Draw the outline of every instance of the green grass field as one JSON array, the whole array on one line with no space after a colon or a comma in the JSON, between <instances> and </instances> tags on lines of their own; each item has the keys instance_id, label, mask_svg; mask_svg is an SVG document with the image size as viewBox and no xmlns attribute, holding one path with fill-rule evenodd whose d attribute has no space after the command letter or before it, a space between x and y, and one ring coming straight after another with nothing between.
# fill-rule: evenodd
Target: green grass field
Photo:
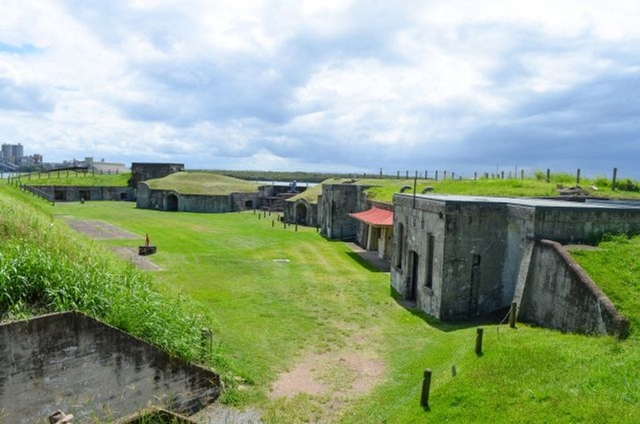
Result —
<instances>
[{"instance_id":1,"label":"green grass field","mask_svg":"<svg viewBox=\"0 0 640 424\"><path fill-rule=\"evenodd\" d=\"M483 356L474 354L476 325L443 324L399 305L389 289L389 276L366 267L345 243L325 240L311 228L284 226L273 215L261 216L250 213L212 214L172 213L137 209L129 202L91 202L41 206L46 212L60 216L104 220L139 235L139 240L105 240L104 245L136 247L147 233L159 252L151 258L163 270L151 272L163 292L174 295L179 293L196 301L214 324L215 366L229 385L222 401L239 408L258 408L268 423L331 422L355 423L472 422L510 423L515 422L640 422L640 342L634 327L630 339L620 342L608 337L585 337L519 325L514 331L507 326L485 325ZM310 372L328 389L320 393L272 399L268 392L282 373L294 370L310 358L316 359ZM433 370L430 410L424 410L419 403L423 369ZM353 362L377 367L376 377L364 382L349 364ZM624 295L638 297L637 278L632 274ZM638 314L631 305L622 309L628 314ZM364 388L351 390L360 383Z\"/></svg>"}]
</instances>

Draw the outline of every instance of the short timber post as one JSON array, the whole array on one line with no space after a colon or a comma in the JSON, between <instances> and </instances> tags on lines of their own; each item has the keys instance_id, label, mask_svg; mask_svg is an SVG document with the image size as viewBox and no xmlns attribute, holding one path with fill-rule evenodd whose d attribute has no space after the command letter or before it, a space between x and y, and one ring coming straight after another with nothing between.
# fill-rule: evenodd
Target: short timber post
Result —
<instances>
[{"instance_id":1,"label":"short timber post","mask_svg":"<svg viewBox=\"0 0 640 424\"><path fill-rule=\"evenodd\" d=\"M517 302L513 301L515 302L512 302L511 307L509 314L509 324L510 328L515 328L516 326L517 306Z\"/></svg>"},{"instance_id":2,"label":"short timber post","mask_svg":"<svg viewBox=\"0 0 640 424\"><path fill-rule=\"evenodd\" d=\"M577 171L576 184L579 185L580 183L581 171L578 167Z\"/></svg>"},{"instance_id":3,"label":"short timber post","mask_svg":"<svg viewBox=\"0 0 640 424\"><path fill-rule=\"evenodd\" d=\"M482 353L483 331L482 327L478 327L476 337L475 352L477 355L481 355Z\"/></svg>"},{"instance_id":4,"label":"short timber post","mask_svg":"<svg viewBox=\"0 0 640 424\"><path fill-rule=\"evenodd\" d=\"M423 376L422 387L421 398L420 403L423 408L429 408L429 395L430 387L432 372L430 369L425 369Z\"/></svg>"},{"instance_id":5,"label":"short timber post","mask_svg":"<svg viewBox=\"0 0 640 424\"><path fill-rule=\"evenodd\" d=\"M614 168L613 171L612 183L611 184L612 191L615 191L616 187L617 173L617 168Z\"/></svg>"}]
</instances>

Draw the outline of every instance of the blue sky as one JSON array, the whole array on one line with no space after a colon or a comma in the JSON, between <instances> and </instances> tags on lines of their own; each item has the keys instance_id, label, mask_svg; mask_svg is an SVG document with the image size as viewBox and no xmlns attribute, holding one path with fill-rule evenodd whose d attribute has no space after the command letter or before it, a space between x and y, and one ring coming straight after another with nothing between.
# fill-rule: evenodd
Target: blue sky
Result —
<instances>
[{"instance_id":1,"label":"blue sky","mask_svg":"<svg viewBox=\"0 0 640 424\"><path fill-rule=\"evenodd\" d=\"M184 163L188 169L240 169L363 172L367 173L445 169L465 177L477 172L554 170L572 172L581 167L584 176L606 175L617 166L621 175L639 178L640 142L640 3L633 1L495 1L359 0L285 1L137 0L93 2L82 0L2 0L0 19L0 142L24 144L26 154L42 153L46 162L88 157L117 162L167 161Z\"/></svg>"}]
</instances>

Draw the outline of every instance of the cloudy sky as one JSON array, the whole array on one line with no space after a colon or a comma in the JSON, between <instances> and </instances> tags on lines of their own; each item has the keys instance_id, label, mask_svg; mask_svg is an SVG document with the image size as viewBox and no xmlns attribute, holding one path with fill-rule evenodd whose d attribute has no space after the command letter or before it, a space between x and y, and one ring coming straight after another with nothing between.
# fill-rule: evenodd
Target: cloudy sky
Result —
<instances>
[{"instance_id":1,"label":"cloudy sky","mask_svg":"<svg viewBox=\"0 0 640 424\"><path fill-rule=\"evenodd\" d=\"M571 172L580 167L584 175L605 175L615 166L623 176L639 177L640 138L640 1L562 0L549 1L417 0L187 0L0 0L0 142L24 144L25 154L42 153L46 162L88 157L114 162L167 161L184 163L188 169L243 169L363 172L367 173L445 169L467 176L477 172L548 169Z\"/></svg>"}]
</instances>

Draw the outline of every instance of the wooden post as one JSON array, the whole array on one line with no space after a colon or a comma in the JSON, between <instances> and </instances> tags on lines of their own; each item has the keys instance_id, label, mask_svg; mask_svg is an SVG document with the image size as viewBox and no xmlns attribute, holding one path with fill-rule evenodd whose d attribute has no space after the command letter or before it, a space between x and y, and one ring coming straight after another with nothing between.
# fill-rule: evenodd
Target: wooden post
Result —
<instances>
[{"instance_id":1,"label":"wooden post","mask_svg":"<svg viewBox=\"0 0 640 424\"><path fill-rule=\"evenodd\" d=\"M295 227L295 232L299 231L298 230L298 225L296 222Z\"/></svg>"},{"instance_id":2,"label":"wooden post","mask_svg":"<svg viewBox=\"0 0 640 424\"><path fill-rule=\"evenodd\" d=\"M423 375L422 387L421 398L420 403L423 408L429 408L429 395L430 387L432 372L430 369L425 369Z\"/></svg>"},{"instance_id":3,"label":"wooden post","mask_svg":"<svg viewBox=\"0 0 640 424\"><path fill-rule=\"evenodd\" d=\"M447 176L447 171L445 171L447 170L443 171L443 180L446 180Z\"/></svg>"},{"instance_id":4,"label":"wooden post","mask_svg":"<svg viewBox=\"0 0 640 424\"><path fill-rule=\"evenodd\" d=\"M612 191L615 191L616 186L617 174L617 168L614 168L613 170L613 174L611 188L612 186Z\"/></svg>"},{"instance_id":5,"label":"wooden post","mask_svg":"<svg viewBox=\"0 0 640 424\"><path fill-rule=\"evenodd\" d=\"M546 182L549 183L550 181L550 169L547 169L546 176Z\"/></svg>"},{"instance_id":6,"label":"wooden post","mask_svg":"<svg viewBox=\"0 0 640 424\"><path fill-rule=\"evenodd\" d=\"M524 177L524 170L521 170L521 178L523 181Z\"/></svg>"},{"instance_id":7,"label":"wooden post","mask_svg":"<svg viewBox=\"0 0 640 424\"><path fill-rule=\"evenodd\" d=\"M509 325L511 328L515 328L516 326L517 305L517 302L513 301L515 302L512 302L509 314Z\"/></svg>"},{"instance_id":8,"label":"wooden post","mask_svg":"<svg viewBox=\"0 0 640 424\"><path fill-rule=\"evenodd\" d=\"M483 331L482 327L478 327L476 337L475 352L477 355L481 355L482 353Z\"/></svg>"},{"instance_id":9,"label":"wooden post","mask_svg":"<svg viewBox=\"0 0 640 424\"><path fill-rule=\"evenodd\" d=\"M272 220L272 229L275 225L275 220Z\"/></svg>"},{"instance_id":10,"label":"wooden post","mask_svg":"<svg viewBox=\"0 0 640 424\"><path fill-rule=\"evenodd\" d=\"M577 171L576 184L579 185L580 183L581 171L578 167Z\"/></svg>"},{"instance_id":11,"label":"wooden post","mask_svg":"<svg viewBox=\"0 0 640 424\"><path fill-rule=\"evenodd\" d=\"M451 175L452 180L455 180L455 172L452 172Z\"/></svg>"},{"instance_id":12,"label":"wooden post","mask_svg":"<svg viewBox=\"0 0 640 424\"><path fill-rule=\"evenodd\" d=\"M436 170L435 173L435 180L438 181L438 170Z\"/></svg>"},{"instance_id":13,"label":"wooden post","mask_svg":"<svg viewBox=\"0 0 640 424\"><path fill-rule=\"evenodd\" d=\"M504 175L505 175L503 170L502 172L501 170L501 179L504 180Z\"/></svg>"},{"instance_id":14,"label":"wooden post","mask_svg":"<svg viewBox=\"0 0 640 424\"><path fill-rule=\"evenodd\" d=\"M400 171L397 171L397 179L400 179Z\"/></svg>"},{"instance_id":15,"label":"wooden post","mask_svg":"<svg viewBox=\"0 0 640 424\"><path fill-rule=\"evenodd\" d=\"M406 179L410 178L408 177L409 173L409 172L407 169L406 174L405 180Z\"/></svg>"}]
</instances>

